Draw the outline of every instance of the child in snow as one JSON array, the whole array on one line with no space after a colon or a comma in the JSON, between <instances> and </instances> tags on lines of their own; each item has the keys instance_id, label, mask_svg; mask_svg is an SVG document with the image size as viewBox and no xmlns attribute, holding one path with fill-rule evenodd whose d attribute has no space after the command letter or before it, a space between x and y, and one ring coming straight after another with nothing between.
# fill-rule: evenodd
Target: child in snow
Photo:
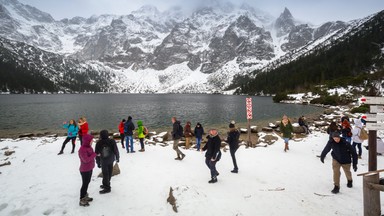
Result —
<instances>
[{"instance_id":1,"label":"child in snow","mask_svg":"<svg viewBox=\"0 0 384 216\"><path fill-rule=\"evenodd\" d=\"M71 119L68 125L67 122L64 122L62 127L67 129L67 137L64 142L63 141L62 147L59 153L57 154L59 155L63 154L64 149L66 145L69 141L72 141L72 149L71 153L74 153L75 147L75 143L78 131L79 130L77 125L76 124L75 120Z\"/></svg>"},{"instance_id":2,"label":"child in snow","mask_svg":"<svg viewBox=\"0 0 384 216\"><path fill-rule=\"evenodd\" d=\"M83 140L83 144L80 148L78 153L80 160L80 171L82 179L82 186L80 192L80 200L79 205L82 206L89 206L89 202L93 201L93 198L89 197L87 191L92 175L93 168L95 167L95 160L96 154L93 149L92 146L93 136L88 134L84 134L82 138Z\"/></svg>"},{"instance_id":3,"label":"child in snow","mask_svg":"<svg viewBox=\"0 0 384 216\"><path fill-rule=\"evenodd\" d=\"M285 145L284 151L287 152L285 151L289 150L289 141L292 137L293 128L291 123L287 116L285 114L282 118L280 125L280 130L282 134L282 137L284 141Z\"/></svg>"},{"instance_id":4,"label":"child in snow","mask_svg":"<svg viewBox=\"0 0 384 216\"><path fill-rule=\"evenodd\" d=\"M85 136L83 135L88 134L89 129L88 122L87 122L85 117L80 117L78 122L79 128L80 126L79 130L78 134L79 134L80 145L82 145L82 136Z\"/></svg>"}]
</instances>

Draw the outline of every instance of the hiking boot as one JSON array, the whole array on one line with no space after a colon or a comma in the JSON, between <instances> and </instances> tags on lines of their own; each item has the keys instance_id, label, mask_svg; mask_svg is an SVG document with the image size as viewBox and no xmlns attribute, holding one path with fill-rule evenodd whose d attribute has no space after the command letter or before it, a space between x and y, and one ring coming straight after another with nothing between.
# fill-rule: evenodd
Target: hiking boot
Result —
<instances>
[{"instance_id":1,"label":"hiking boot","mask_svg":"<svg viewBox=\"0 0 384 216\"><path fill-rule=\"evenodd\" d=\"M215 177L214 177L209 181L207 182L210 183L216 183L217 182L217 178Z\"/></svg>"},{"instance_id":2,"label":"hiking boot","mask_svg":"<svg viewBox=\"0 0 384 216\"><path fill-rule=\"evenodd\" d=\"M181 160L183 160L184 159L186 155L184 154L182 154L181 157L180 161Z\"/></svg>"},{"instance_id":3,"label":"hiking boot","mask_svg":"<svg viewBox=\"0 0 384 216\"><path fill-rule=\"evenodd\" d=\"M238 171L239 170L235 169L230 172L234 173L238 173Z\"/></svg>"},{"instance_id":4,"label":"hiking boot","mask_svg":"<svg viewBox=\"0 0 384 216\"><path fill-rule=\"evenodd\" d=\"M103 190L99 191L100 194L104 194L112 192L111 191L111 189L108 189L104 188Z\"/></svg>"},{"instance_id":5,"label":"hiking boot","mask_svg":"<svg viewBox=\"0 0 384 216\"><path fill-rule=\"evenodd\" d=\"M135 151L131 151L131 153L135 153Z\"/></svg>"},{"instance_id":6,"label":"hiking boot","mask_svg":"<svg viewBox=\"0 0 384 216\"><path fill-rule=\"evenodd\" d=\"M79 205L82 206L87 207L85 206L89 206L88 200L87 202L85 199L86 198L81 198L83 199L80 199Z\"/></svg>"},{"instance_id":7,"label":"hiking boot","mask_svg":"<svg viewBox=\"0 0 384 216\"><path fill-rule=\"evenodd\" d=\"M63 154L63 151L61 151L56 155L60 155Z\"/></svg>"},{"instance_id":8,"label":"hiking boot","mask_svg":"<svg viewBox=\"0 0 384 216\"><path fill-rule=\"evenodd\" d=\"M340 187L335 185L333 190L331 192L335 194L339 193L340 188L338 188Z\"/></svg>"},{"instance_id":9,"label":"hiking boot","mask_svg":"<svg viewBox=\"0 0 384 216\"><path fill-rule=\"evenodd\" d=\"M140 149L139 152L145 152L145 149Z\"/></svg>"},{"instance_id":10,"label":"hiking boot","mask_svg":"<svg viewBox=\"0 0 384 216\"><path fill-rule=\"evenodd\" d=\"M180 157L176 157L175 160L181 160L181 158Z\"/></svg>"},{"instance_id":11,"label":"hiking boot","mask_svg":"<svg viewBox=\"0 0 384 216\"><path fill-rule=\"evenodd\" d=\"M72 155L74 152L74 150L72 150L71 153Z\"/></svg>"},{"instance_id":12,"label":"hiking boot","mask_svg":"<svg viewBox=\"0 0 384 216\"><path fill-rule=\"evenodd\" d=\"M93 200L93 198L89 197L88 192L85 197L82 199L84 199L88 202L94 201Z\"/></svg>"},{"instance_id":13,"label":"hiking boot","mask_svg":"<svg viewBox=\"0 0 384 216\"><path fill-rule=\"evenodd\" d=\"M125 147L126 146L122 145L122 148L125 149Z\"/></svg>"},{"instance_id":14,"label":"hiking boot","mask_svg":"<svg viewBox=\"0 0 384 216\"><path fill-rule=\"evenodd\" d=\"M359 155L358 158L361 159L363 158Z\"/></svg>"},{"instance_id":15,"label":"hiking boot","mask_svg":"<svg viewBox=\"0 0 384 216\"><path fill-rule=\"evenodd\" d=\"M100 188L103 189L106 187L104 185L100 185Z\"/></svg>"},{"instance_id":16,"label":"hiking boot","mask_svg":"<svg viewBox=\"0 0 384 216\"><path fill-rule=\"evenodd\" d=\"M348 180L347 186L348 188L352 188L353 187L352 180Z\"/></svg>"}]
</instances>

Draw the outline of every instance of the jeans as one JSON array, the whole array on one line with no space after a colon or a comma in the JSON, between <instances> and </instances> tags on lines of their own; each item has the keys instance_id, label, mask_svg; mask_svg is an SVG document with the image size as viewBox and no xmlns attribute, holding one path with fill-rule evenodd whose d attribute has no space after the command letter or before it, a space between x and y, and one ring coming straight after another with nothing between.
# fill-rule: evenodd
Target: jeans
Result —
<instances>
[{"instance_id":1,"label":"jeans","mask_svg":"<svg viewBox=\"0 0 384 216\"><path fill-rule=\"evenodd\" d=\"M238 168L236 159L235 154L237 150L237 148L235 149L230 149L230 152L232 159L234 167L234 171L235 169L237 172Z\"/></svg>"},{"instance_id":2,"label":"jeans","mask_svg":"<svg viewBox=\"0 0 384 216\"><path fill-rule=\"evenodd\" d=\"M206 158L205 162L209 169L210 169L211 177L212 178L216 178L218 174L218 171L216 169L216 165L217 161L212 161L210 158Z\"/></svg>"},{"instance_id":3,"label":"jeans","mask_svg":"<svg viewBox=\"0 0 384 216\"><path fill-rule=\"evenodd\" d=\"M200 150L200 146L201 144L202 138L196 138L196 146L197 150Z\"/></svg>"},{"instance_id":4,"label":"jeans","mask_svg":"<svg viewBox=\"0 0 384 216\"><path fill-rule=\"evenodd\" d=\"M92 176L92 170L91 170L87 172L80 172L82 179L82 186L80 192L80 199L84 198L87 194L88 187Z\"/></svg>"},{"instance_id":5,"label":"jeans","mask_svg":"<svg viewBox=\"0 0 384 216\"><path fill-rule=\"evenodd\" d=\"M111 163L103 163L103 160L101 163L102 172L103 176L102 183L104 187L104 189L110 190L111 189L110 182L112 176L113 168L113 162Z\"/></svg>"},{"instance_id":6,"label":"jeans","mask_svg":"<svg viewBox=\"0 0 384 216\"><path fill-rule=\"evenodd\" d=\"M128 153L129 151L129 144L130 146L131 152L135 151L134 150L133 136L131 135L127 135L126 138L126 149Z\"/></svg>"},{"instance_id":7,"label":"jeans","mask_svg":"<svg viewBox=\"0 0 384 216\"><path fill-rule=\"evenodd\" d=\"M353 142L352 146L353 146L355 149L357 144L358 150L358 156L361 156L362 154L362 144L360 143Z\"/></svg>"}]
</instances>

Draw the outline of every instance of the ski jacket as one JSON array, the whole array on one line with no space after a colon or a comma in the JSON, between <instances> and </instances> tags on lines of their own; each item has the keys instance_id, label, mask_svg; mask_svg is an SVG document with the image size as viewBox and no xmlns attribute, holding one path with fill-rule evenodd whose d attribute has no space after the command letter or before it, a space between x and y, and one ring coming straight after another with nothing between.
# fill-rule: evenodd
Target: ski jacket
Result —
<instances>
[{"instance_id":1,"label":"ski jacket","mask_svg":"<svg viewBox=\"0 0 384 216\"><path fill-rule=\"evenodd\" d=\"M87 134L89 130L89 127L88 122L84 122L81 126L80 124L79 136L80 134L81 136Z\"/></svg>"},{"instance_id":2,"label":"ski jacket","mask_svg":"<svg viewBox=\"0 0 384 216\"><path fill-rule=\"evenodd\" d=\"M87 172L92 170L95 166L95 160L96 154L93 149L90 142L83 142L78 152L78 153L80 160L80 172Z\"/></svg>"},{"instance_id":3,"label":"ski jacket","mask_svg":"<svg viewBox=\"0 0 384 216\"><path fill-rule=\"evenodd\" d=\"M79 129L78 128L78 127L72 124L65 124L64 123L63 128L66 128L67 130L67 137L71 138L76 137Z\"/></svg>"},{"instance_id":4,"label":"ski jacket","mask_svg":"<svg viewBox=\"0 0 384 216\"><path fill-rule=\"evenodd\" d=\"M135 127L133 123L132 124L132 120L128 120L124 125L124 132L126 136L132 136L133 134L134 129L135 131Z\"/></svg>"},{"instance_id":5,"label":"ski jacket","mask_svg":"<svg viewBox=\"0 0 384 216\"><path fill-rule=\"evenodd\" d=\"M200 123L196 124L200 126L198 127L196 126L194 130L195 137L201 139L204 133L204 130Z\"/></svg>"},{"instance_id":6,"label":"ski jacket","mask_svg":"<svg viewBox=\"0 0 384 216\"><path fill-rule=\"evenodd\" d=\"M221 145L221 140L219 136L217 135L213 137L209 136L207 136L207 140L208 139L206 144L203 148L204 152L206 149L206 152L205 157L208 159L212 159L216 161L219 161L221 157L221 153L220 149Z\"/></svg>"},{"instance_id":7,"label":"ski jacket","mask_svg":"<svg viewBox=\"0 0 384 216\"><path fill-rule=\"evenodd\" d=\"M239 147L239 143L238 145L240 134L240 133L237 129L233 129L235 130L232 130L228 132L228 136L226 141L229 145L230 149L238 149Z\"/></svg>"},{"instance_id":8,"label":"ski jacket","mask_svg":"<svg viewBox=\"0 0 384 216\"><path fill-rule=\"evenodd\" d=\"M124 133L124 123L122 120L119 124L118 129L119 129L119 133L122 134Z\"/></svg>"},{"instance_id":9,"label":"ski jacket","mask_svg":"<svg viewBox=\"0 0 384 216\"><path fill-rule=\"evenodd\" d=\"M357 155L355 148L353 148L351 144L346 141L345 139L341 138L339 143L335 142L333 139L329 140L327 144L323 150L320 157L323 160L329 151L332 150L331 154L333 158L334 159L341 164L349 164L352 162L354 166L357 165L358 160Z\"/></svg>"},{"instance_id":10,"label":"ski jacket","mask_svg":"<svg viewBox=\"0 0 384 216\"><path fill-rule=\"evenodd\" d=\"M141 138L145 138L144 132L145 128L143 125L142 121L140 119L137 123L138 127L137 131L139 140Z\"/></svg>"},{"instance_id":11,"label":"ski jacket","mask_svg":"<svg viewBox=\"0 0 384 216\"><path fill-rule=\"evenodd\" d=\"M101 155L96 157L96 161L98 164L99 165L100 163L111 164L116 160L119 161L119 153L116 142L114 139L110 139L109 136L108 131L106 130L102 130L100 133L100 140L96 143L95 152L97 155ZM107 157L104 158L102 155L104 146L105 147L109 148L111 154Z\"/></svg>"},{"instance_id":12,"label":"ski jacket","mask_svg":"<svg viewBox=\"0 0 384 216\"><path fill-rule=\"evenodd\" d=\"M364 141L359 138L359 137L363 126L361 120L359 119L355 119L354 124L355 122L355 126L353 130L352 131L352 142L358 143L362 143Z\"/></svg>"}]
</instances>

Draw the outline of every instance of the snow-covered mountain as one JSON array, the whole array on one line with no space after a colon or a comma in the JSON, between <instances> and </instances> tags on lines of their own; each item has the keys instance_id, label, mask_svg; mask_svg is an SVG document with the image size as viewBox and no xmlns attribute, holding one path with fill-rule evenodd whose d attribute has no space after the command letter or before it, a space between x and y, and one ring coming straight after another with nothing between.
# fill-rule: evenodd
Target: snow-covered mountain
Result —
<instances>
[{"instance_id":1,"label":"snow-covered mountain","mask_svg":"<svg viewBox=\"0 0 384 216\"><path fill-rule=\"evenodd\" d=\"M277 19L267 13L245 4L238 6L217 1L210 1L205 5L197 8L190 14L177 7L161 12L155 7L147 5L127 15L120 16L112 15L93 16L89 18L76 17L69 19L55 20L48 14L28 5L24 5L16 0L0 0L0 27L1 47L12 53L17 53L12 60L27 68L32 67L42 73L56 84L60 90L74 90L66 86L62 86L56 81L65 79L67 69L59 66L62 62L77 62L74 67L87 68L88 73L101 74L96 80L104 79L98 88L102 91L125 92L222 92L230 85L234 76L238 74L245 74L292 55L298 56L305 52L300 50L309 49L311 44L319 44L335 34L348 31L353 23L329 22L319 26L314 26L297 21L286 7ZM53 55L63 60L59 63L40 56ZM84 74L85 69L77 69L70 72ZM89 83L97 85L98 81L90 79ZM19 47L6 44L19 44ZM19 51L28 47L28 51ZM90 77L85 75L86 80Z\"/></svg>"}]
</instances>

